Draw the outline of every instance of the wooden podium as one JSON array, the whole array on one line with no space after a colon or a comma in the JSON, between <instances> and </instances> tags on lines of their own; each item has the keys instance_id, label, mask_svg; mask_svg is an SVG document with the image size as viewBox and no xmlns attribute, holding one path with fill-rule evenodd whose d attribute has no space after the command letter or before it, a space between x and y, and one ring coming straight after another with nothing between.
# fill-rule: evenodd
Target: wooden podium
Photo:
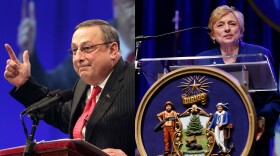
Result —
<instances>
[{"instance_id":1,"label":"wooden podium","mask_svg":"<svg viewBox=\"0 0 280 156\"><path fill-rule=\"evenodd\" d=\"M58 140L48 141L40 143L35 144L34 155L37 156L85 156L89 155L94 156L108 156L107 154L102 151L97 147L83 140L71 139L65 139L61 140ZM9 148L1 150L0 151L0 156L22 156L25 146L20 146L18 147Z\"/></svg>"}]
</instances>

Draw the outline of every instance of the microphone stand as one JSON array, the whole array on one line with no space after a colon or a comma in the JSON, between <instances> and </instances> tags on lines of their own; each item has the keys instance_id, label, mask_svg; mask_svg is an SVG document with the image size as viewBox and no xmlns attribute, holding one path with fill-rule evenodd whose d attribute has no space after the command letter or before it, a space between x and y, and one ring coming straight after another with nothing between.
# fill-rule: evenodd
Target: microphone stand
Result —
<instances>
[{"instance_id":1,"label":"microphone stand","mask_svg":"<svg viewBox=\"0 0 280 156\"><path fill-rule=\"evenodd\" d=\"M139 56L139 50L141 46L142 41L151 39L156 38L157 38L173 34L178 34L178 33L194 29L204 29L208 32L212 32L211 31L209 28L200 26L195 26L197 27L192 27L184 29L178 30L171 32L159 35L153 36L146 36L140 35L142 36L137 36L135 39L136 43L135 56L135 71L139 74L140 74L141 68L141 62L138 60L140 60L138 54Z\"/></svg>"},{"instance_id":2,"label":"microphone stand","mask_svg":"<svg viewBox=\"0 0 280 156\"><path fill-rule=\"evenodd\" d=\"M39 120L40 118L38 114L30 114L30 118L33 120L31 133L30 134L26 141L26 145L24 151L23 156L30 156L34 155L33 153L35 148L36 142L37 141L34 141L35 132L37 127L39 123Z\"/></svg>"}]
</instances>

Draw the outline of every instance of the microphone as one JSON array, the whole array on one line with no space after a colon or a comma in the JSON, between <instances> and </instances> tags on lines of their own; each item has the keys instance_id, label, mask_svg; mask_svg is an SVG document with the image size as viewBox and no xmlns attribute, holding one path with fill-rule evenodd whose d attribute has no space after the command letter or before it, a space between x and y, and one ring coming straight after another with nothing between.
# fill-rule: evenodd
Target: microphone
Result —
<instances>
[{"instance_id":1,"label":"microphone","mask_svg":"<svg viewBox=\"0 0 280 156\"><path fill-rule=\"evenodd\" d=\"M56 95L58 93L62 91L58 89L53 91L52 91L48 93L46 97L35 103L31 105L21 112L21 114L26 114L26 112L32 108L37 106L44 102L45 102Z\"/></svg>"},{"instance_id":2,"label":"microphone","mask_svg":"<svg viewBox=\"0 0 280 156\"><path fill-rule=\"evenodd\" d=\"M192 27L188 28L175 31L159 35L153 36L145 36L141 35L136 37L135 40L135 41L139 41L148 40L154 38L156 38L168 35L177 33L190 30L197 29L202 29L206 30L206 32L210 33L211 31L212 30L207 27L198 26L196 27Z\"/></svg>"},{"instance_id":3,"label":"microphone","mask_svg":"<svg viewBox=\"0 0 280 156\"><path fill-rule=\"evenodd\" d=\"M59 102L65 102L71 100L73 97L73 92L70 90L66 90L62 91L57 92L59 93L52 92L48 94L49 96L48 98L48 96L39 101L34 104L32 104L30 109L23 110L25 111L25 114L40 113L42 113L46 111L51 107ZM55 95L51 97L52 94L56 94Z\"/></svg>"}]
</instances>

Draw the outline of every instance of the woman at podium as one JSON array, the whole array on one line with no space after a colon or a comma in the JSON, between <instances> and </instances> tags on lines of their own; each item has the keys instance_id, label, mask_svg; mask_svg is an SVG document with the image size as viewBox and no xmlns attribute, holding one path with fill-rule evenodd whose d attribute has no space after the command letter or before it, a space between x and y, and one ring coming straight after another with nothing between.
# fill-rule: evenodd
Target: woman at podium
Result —
<instances>
[{"instance_id":1,"label":"woman at podium","mask_svg":"<svg viewBox=\"0 0 280 156\"><path fill-rule=\"evenodd\" d=\"M212 13L209 20L208 27L211 31L209 34L211 39L216 46L215 48L203 52L198 54L198 56L214 56L219 55L226 56L221 59L210 59L214 62L206 62L209 64L225 64L239 62L239 61L236 55L245 54L258 54L260 53L266 55L272 61L271 55L269 50L261 46L246 43L242 41L243 35L245 30L244 25L244 17L242 13L234 8L226 5L217 7ZM280 96L278 92L274 91L266 91L264 92L258 92L250 94L255 106L258 118L258 122L255 151L258 155L262 155L266 156L269 155L269 144L271 133L270 135L271 130L276 122L278 118L280 110ZM234 56L232 57L225 57L227 56Z\"/></svg>"}]
</instances>

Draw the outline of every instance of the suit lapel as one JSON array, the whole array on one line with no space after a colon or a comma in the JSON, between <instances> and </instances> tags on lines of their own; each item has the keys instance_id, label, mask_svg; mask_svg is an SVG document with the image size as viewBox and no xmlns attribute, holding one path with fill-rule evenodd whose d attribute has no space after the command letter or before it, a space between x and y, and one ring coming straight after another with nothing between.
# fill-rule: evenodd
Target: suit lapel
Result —
<instances>
[{"instance_id":1,"label":"suit lapel","mask_svg":"<svg viewBox=\"0 0 280 156\"><path fill-rule=\"evenodd\" d=\"M112 106L113 102L117 96L120 91L123 87L124 82L122 81L124 77L124 73L125 63L121 60L120 60L114 69L108 80L96 105L95 108L92 113L87 126L86 135L86 139L87 141L90 137L90 135L94 129L96 125L106 113L111 106Z\"/></svg>"},{"instance_id":2,"label":"suit lapel","mask_svg":"<svg viewBox=\"0 0 280 156\"><path fill-rule=\"evenodd\" d=\"M70 127L75 127L74 126L76 121L79 117L79 115L77 115L78 106L79 108L80 106L78 105L81 105L83 101L80 101L85 99L83 98L86 92L89 87L90 86L85 83L85 82L80 79L77 84L75 89L74 96L72 102L71 114L71 118L69 119L73 120L69 123L71 123ZM71 130L73 128L69 129Z\"/></svg>"}]
</instances>

